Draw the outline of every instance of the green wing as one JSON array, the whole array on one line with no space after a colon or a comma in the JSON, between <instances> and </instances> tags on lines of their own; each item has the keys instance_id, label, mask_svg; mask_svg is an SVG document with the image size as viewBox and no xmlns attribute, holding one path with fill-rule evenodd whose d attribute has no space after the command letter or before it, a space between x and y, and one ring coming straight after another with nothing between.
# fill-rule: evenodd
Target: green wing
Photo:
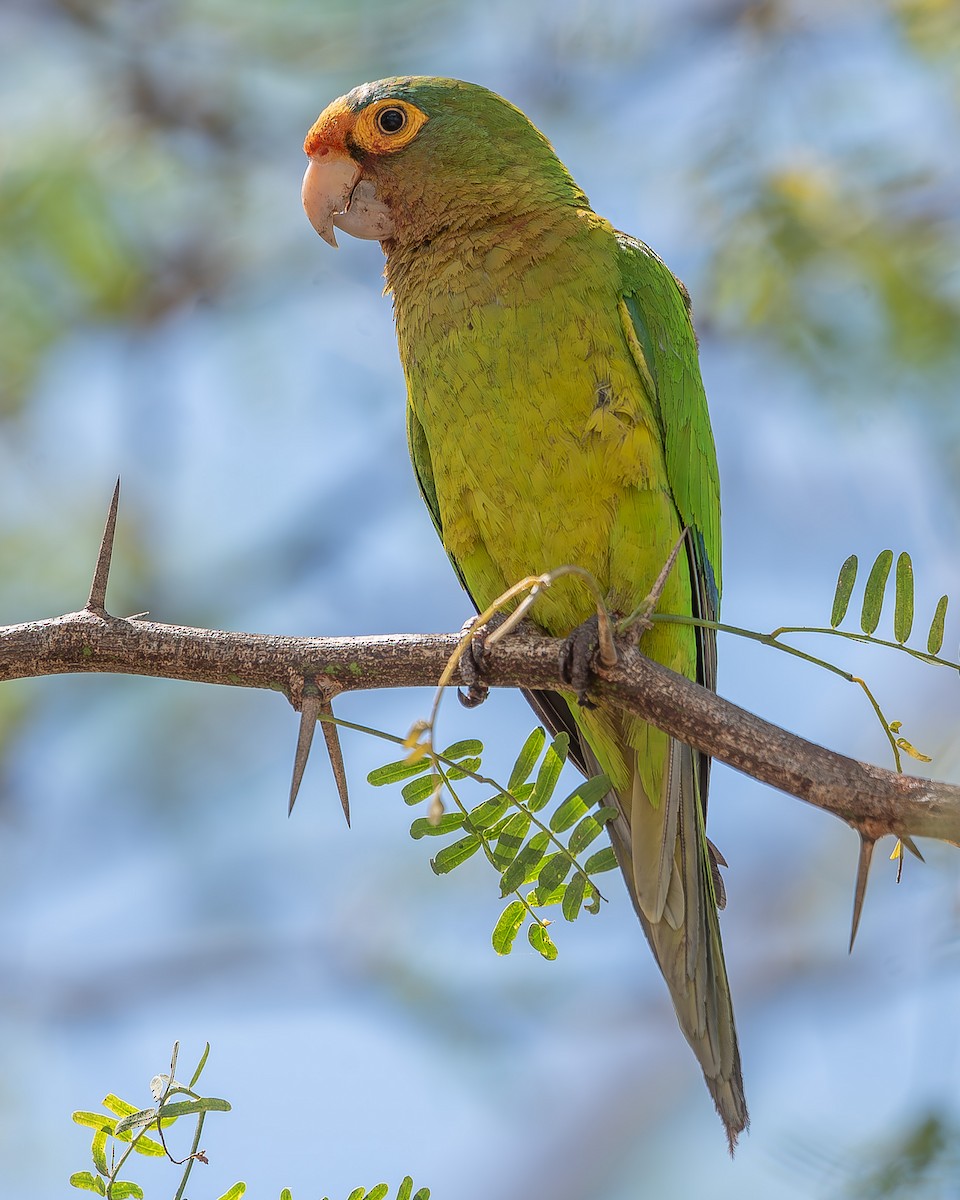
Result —
<instances>
[{"instance_id":1,"label":"green wing","mask_svg":"<svg viewBox=\"0 0 960 1200\"><path fill-rule=\"evenodd\" d=\"M412 404L408 401L406 413L408 445L410 455L420 492L441 542L446 549L430 451L424 430L415 412ZM448 557L461 584L470 597L470 592L460 566L455 558L448 553ZM471 595L471 602L476 604Z\"/></svg>"},{"instance_id":2,"label":"green wing","mask_svg":"<svg viewBox=\"0 0 960 1200\"><path fill-rule=\"evenodd\" d=\"M622 303L627 339L645 389L656 402L669 487L682 525L690 530L688 548L693 614L709 621L718 619L721 573L719 481L715 448L702 384L687 292L658 257L641 242L618 233L623 288ZM682 927L673 928L667 919L655 923L646 919L639 903L636 909L671 991L680 1024L700 1060L709 1087L727 1130L731 1151L739 1133L748 1123L733 1013L716 909L724 905L724 892L717 863L724 861L706 837L705 824L710 758L674 741L669 752L679 780L665 810L677 809L680 818L675 831L657 813L648 832L655 844L659 817L662 850L678 847L685 901ZM697 680L711 688L716 687L716 636L713 630L697 629ZM621 862L627 861L627 846L617 847L617 828L610 828ZM633 821L638 821L647 810L633 806Z\"/></svg>"},{"instance_id":3,"label":"green wing","mask_svg":"<svg viewBox=\"0 0 960 1200\"><path fill-rule=\"evenodd\" d=\"M716 453L700 371L687 291L655 253L637 239L618 232L624 305L637 341L631 346L641 375L653 383L667 470L668 481L682 524L690 529L689 557L693 587L694 615L707 620L718 619L721 587L721 551L719 478ZM716 633L702 630L698 632L698 681L711 688L716 686Z\"/></svg>"}]
</instances>

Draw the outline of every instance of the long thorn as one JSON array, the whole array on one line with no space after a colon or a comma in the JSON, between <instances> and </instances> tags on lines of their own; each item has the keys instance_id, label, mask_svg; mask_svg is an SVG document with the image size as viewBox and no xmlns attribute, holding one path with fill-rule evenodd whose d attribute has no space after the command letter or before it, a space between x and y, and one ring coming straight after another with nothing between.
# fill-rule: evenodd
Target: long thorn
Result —
<instances>
[{"instance_id":1,"label":"long thorn","mask_svg":"<svg viewBox=\"0 0 960 1200\"><path fill-rule=\"evenodd\" d=\"M105 602L106 592L113 551L120 491L120 478L118 477L108 513L99 550L95 571L85 609L102 615L106 614Z\"/></svg>"},{"instance_id":2,"label":"long thorn","mask_svg":"<svg viewBox=\"0 0 960 1200\"><path fill-rule=\"evenodd\" d=\"M860 833L860 843L854 899L849 950L852 954L853 947L860 921L875 841Z\"/></svg>"},{"instance_id":3,"label":"long thorn","mask_svg":"<svg viewBox=\"0 0 960 1200\"><path fill-rule=\"evenodd\" d=\"M684 527L646 598L642 602L620 625L619 632L624 635L639 626L641 635L649 625L649 619L658 606L667 581L685 542L690 535L689 527Z\"/></svg>"},{"instance_id":4,"label":"long thorn","mask_svg":"<svg viewBox=\"0 0 960 1200\"><path fill-rule=\"evenodd\" d=\"M350 810L348 790L344 764L337 725L332 721L321 721L327 750L347 826L350 827ZM332 705L331 701L324 701L321 707L321 712L329 716L333 715Z\"/></svg>"},{"instance_id":5,"label":"long thorn","mask_svg":"<svg viewBox=\"0 0 960 1200\"><path fill-rule=\"evenodd\" d=\"M314 695L308 695L303 698L301 709L301 716L289 798L288 815L291 814L297 797L311 748L317 721L322 705L321 697Z\"/></svg>"}]
</instances>

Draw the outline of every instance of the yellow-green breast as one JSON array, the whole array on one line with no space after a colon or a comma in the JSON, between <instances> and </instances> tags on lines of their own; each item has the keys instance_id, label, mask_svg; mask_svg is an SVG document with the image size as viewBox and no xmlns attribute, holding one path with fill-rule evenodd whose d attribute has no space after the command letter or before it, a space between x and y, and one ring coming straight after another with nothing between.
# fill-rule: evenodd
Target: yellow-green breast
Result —
<instances>
[{"instance_id":1,"label":"yellow-green breast","mask_svg":"<svg viewBox=\"0 0 960 1200\"><path fill-rule=\"evenodd\" d=\"M619 249L611 225L586 209L541 213L519 229L474 232L471 237L442 239L388 264L388 280L394 292L399 343L411 405L427 437L444 544L478 605L485 606L518 579L566 564L582 566L596 577L615 612L630 612L646 595L682 529L668 485L658 418L628 345L620 294ZM550 634L565 635L594 609L582 583L559 582L538 602L532 618ZM689 673L695 658L691 640L671 632L644 647L667 664ZM686 567L674 573L663 602L668 611L690 611Z\"/></svg>"}]
</instances>

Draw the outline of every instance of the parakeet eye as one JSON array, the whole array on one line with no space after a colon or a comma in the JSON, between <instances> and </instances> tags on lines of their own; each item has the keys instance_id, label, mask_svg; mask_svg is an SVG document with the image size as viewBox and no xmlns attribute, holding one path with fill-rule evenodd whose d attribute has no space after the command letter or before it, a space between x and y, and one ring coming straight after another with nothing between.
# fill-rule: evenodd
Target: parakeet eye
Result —
<instances>
[{"instance_id":1,"label":"parakeet eye","mask_svg":"<svg viewBox=\"0 0 960 1200\"><path fill-rule=\"evenodd\" d=\"M379 130L386 134L396 134L406 126L407 118L405 111L398 107L388 107L379 111L376 117L376 124Z\"/></svg>"},{"instance_id":2,"label":"parakeet eye","mask_svg":"<svg viewBox=\"0 0 960 1200\"><path fill-rule=\"evenodd\" d=\"M413 141L428 119L427 115L411 103L398 99L376 101L362 108L356 116L353 131L353 142L362 151L374 154L393 154L403 149Z\"/></svg>"}]
</instances>

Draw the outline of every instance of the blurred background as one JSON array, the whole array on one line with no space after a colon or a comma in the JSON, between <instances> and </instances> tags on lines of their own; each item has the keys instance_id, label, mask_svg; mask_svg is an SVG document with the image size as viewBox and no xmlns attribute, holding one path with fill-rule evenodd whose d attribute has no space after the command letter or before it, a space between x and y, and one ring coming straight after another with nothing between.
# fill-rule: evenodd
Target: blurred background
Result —
<instances>
[{"instance_id":1,"label":"blurred background","mask_svg":"<svg viewBox=\"0 0 960 1200\"><path fill-rule=\"evenodd\" d=\"M185 624L294 635L453 630L470 614L417 494L404 443L403 389L377 245L343 237L337 254L318 241L299 208L303 135L324 105L359 82L397 73L449 74L483 83L511 98L546 132L600 213L652 244L692 291L724 485L726 620L753 628L826 623L841 559L907 549L916 563L919 625L944 591L960 600L960 270L960 11L953 0L607 0L603 3L404 0L4 0L0 32L0 623L51 616L82 605L115 476L124 484L110 611ZM113 1090L140 1104L178 1037L185 1064L212 1042L204 1089L233 1101L233 1114L209 1119L190 1196L213 1196L243 1178L255 1196L333 1197L409 1173L438 1198L844 1197L960 1195L960 899L956 851L928 844L926 866L877 858L857 948L846 954L857 839L833 819L718 766L711 799L711 834L730 862L723 924L753 1123L734 1161L618 879L600 916L553 927L561 957L547 965L525 943L499 960L488 943L500 907L495 880L481 860L436 879L397 791L368 788L365 773L389 756L380 742L344 735L355 821L346 830L322 751L314 755L292 820L284 815L297 721L282 697L147 679L75 676L6 684L0 691L0 1164L6 1196L65 1197L69 1173L88 1166L89 1136L68 1118ZM753 644L721 639L720 692L809 738L889 767L885 736L857 688ZM802 643L865 675L939 778L960 781L957 677L890 654ZM490 771L505 774L534 718L517 695L498 694L473 714L447 704L440 736L483 738ZM354 695L337 703L339 716L401 734L429 707L428 691ZM960 629L951 609L944 652L955 656Z\"/></svg>"}]
</instances>

